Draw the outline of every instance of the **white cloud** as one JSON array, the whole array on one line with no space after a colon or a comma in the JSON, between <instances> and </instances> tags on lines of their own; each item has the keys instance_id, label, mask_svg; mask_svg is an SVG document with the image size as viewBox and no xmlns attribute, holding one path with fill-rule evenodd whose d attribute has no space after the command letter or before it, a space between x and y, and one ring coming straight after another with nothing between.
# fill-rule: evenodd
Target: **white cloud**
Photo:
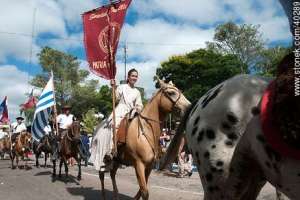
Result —
<instances>
[{"instance_id":1,"label":"white cloud","mask_svg":"<svg viewBox=\"0 0 300 200\"><path fill-rule=\"evenodd\" d=\"M234 0L225 0L228 6L233 10L234 16L232 20L236 20L240 19L243 23L256 25L259 24L261 25L261 32L263 33L263 37L271 42L271 41L282 40L286 40L291 39L291 34L289 31L289 25L288 20L278 0L250 1L251 0L246 1Z\"/></svg>"},{"instance_id":2,"label":"white cloud","mask_svg":"<svg viewBox=\"0 0 300 200\"><path fill-rule=\"evenodd\" d=\"M61 51L68 51L68 49L72 49L83 48L83 33L81 32L79 33L72 33L67 37L62 40L61 38L54 38L44 41L43 46L47 46L46 45Z\"/></svg>"},{"instance_id":3,"label":"white cloud","mask_svg":"<svg viewBox=\"0 0 300 200\"><path fill-rule=\"evenodd\" d=\"M20 115L19 110L19 105L25 102L27 98L26 98L25 94L26 92L30 92L31 88L28 84L28 81L31 77L28 76L28 73L23 72L17 69L17 67L13 65L0 65L0 88L1 86L0 95L0 102L6 95L8 98L8 106L9 116L12 121L14 121L16 116Z\"/></svg>"},{"instance_id":4,"label":"white cloud","mask_svg":"<svg viewBox=\"0 0 300 200\"><path fill-rule=\"evenodd\" d=\"M87 11L95 8L100 6L101 5L103 1L101 0L100 1L94 0L57 0L58 5L59 5L61 10L63 10L64 16L63 16L69 26L72 26L72 28L80 28L81 26L81 14L82 14Z\"/></svg>"},{"instance_id":5,"label":"white cloud","mask_svg":"<svg viewBox=\"0 0 300 200\"><path fill-rule=\"evenodd\" d=\"M209 27L215 27L216 23L227 21L238 21L242 23L261 24L264 37L270 41L279 40L286 40L291 38L291 34L289 33L288 22L281 6L277 0L266 0L262 1L252 0L193 0L177 1L175 2L171 0L140 0L133 3L133 9L136 10L141 18L148 18L161 17L165 16L174 20L178 23L193 24Z\"/></svg>"},{"instance_id":6,"label":"white cloud","mask_svg":"<svg viewBox=\"0 0 300 200\"><path fill-rule=\"evenodd\" d=\"M137 10L140 15L145 15L149 17L156 15L157 13L174 17L178 20L187 22L188 21L196 23L207 24L212 24L217 21L221 21L226 19L230 17L231 13L227 12L224 8L224 2L219 0L212 0L208 1L198 0L191 0L177 1L175 2L171 0L163 0L165 1L157 0L141 0L133 3L134 10Z\"/></svg>"},{"instance_id":7,"label":"white cloud","mask_svg":"<svg viewBox=\"0 0 300 200\"><path fill-rule=\"evenodd\" d=\"M190 26L182 24L177 24L175 25L159 19L155 19L153 20L144 20L140 21L134 25L130 25L126 24L123 31L122 36L122 41L128 41L128 50L129 56L137 58L140 60L150 60L161 61L166 59L170 56L174 54L179 54L196 49L205 47L205 41L209 41L212 40L213 34L213 29L201 29L194 26ZM133 43L137 41L139 43Z\"/></svg>"},{"instance_id":8,"label":"white cloud","mask_svg":"<svg viewBox=\"0 0 300 200\"><path fill-rule=\"evenodd\" d=\"M45 1L39 0L29 0L25 1L13 0L2 0L0 10L1 15L0 22L0 47L1 45L0 54L0 61L5 62L7 56L12 56L19 60L22 60L26 62L29 60L30 54L31 39L34 10L36 7L36 14L35 35L38 35L44 33L55 35L66 35L65 23L62 17L63 14L58 6L54 0L49 0ZM33 41L33 49L39 49L35 38ZM36 57L32 59L36 62ZM33 56L35 57L35 52L34 51Z\"/></svg>"}]
</instances>

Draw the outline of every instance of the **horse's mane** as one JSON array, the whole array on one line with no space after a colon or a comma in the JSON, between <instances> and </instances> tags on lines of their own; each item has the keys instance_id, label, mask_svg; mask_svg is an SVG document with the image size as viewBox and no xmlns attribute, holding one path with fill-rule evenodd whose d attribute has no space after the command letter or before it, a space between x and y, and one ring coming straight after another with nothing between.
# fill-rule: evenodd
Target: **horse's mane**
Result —
<instances>
[{"instance_id":1,"label":"horse's mane","mask_svg":"<svg viewBox=\"0 0 300 200\"><path fill-rule=\"evenodd\" d=\"M147 103L146 106L149 102L150 104L156 96L160 93L163 88L161 87L155 91L154 94ZM167 85L175 88L175 86L173 85L171 85L167 83L164 83Z\"/></svg>"},{"instance_id":2,"label":"horse's mane","mask_svg":"<svg viewBox=\"0 0 300 200\"><path fill-rule=\"evenodd\" d=\"M277 71L277 76L275 80L275 89L273 97L272 97L274 101L272 113L276 122L279 126L281 135L287 143L295 147L300 148L300 115L299 117L300 109L300 97L295 97L295 82L294 59L294 54L291 53L284 58L279 65Z\"/></svg>"}]
</instances>

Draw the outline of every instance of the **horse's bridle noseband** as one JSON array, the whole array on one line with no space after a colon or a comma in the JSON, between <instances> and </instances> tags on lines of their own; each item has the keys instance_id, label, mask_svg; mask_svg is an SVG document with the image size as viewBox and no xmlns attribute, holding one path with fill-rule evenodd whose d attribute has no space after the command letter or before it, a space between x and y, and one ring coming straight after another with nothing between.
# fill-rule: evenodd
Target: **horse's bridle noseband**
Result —
<instances>
[{"instance_id":1,"label":"horse's bridle noseband","mask_svg":"<svg viewBox=\"0 0 300 200\"><path fill-rule=\"evenodd\" d=\"M176 106L182 95L182 92L178 89L174 87L164 87L166 88L161 88L160 90L161 92L162 93L171 101L173 105L172 104L172 109L170 110L173 110ZM174 101L173 100L168 94L166 91L167 89L171 89L169 88L175 89L179 94L178 98ZM160 124L163 122L161 121L160 121L146 117L141 114L143 113L140 113L139 116L147 121L147 120L155 122ZM160 97L160 105L161 103L162 94ZM158 95L160 92L157 92Z\"/></svg>"},{"instance_id":2,"label":"horse's bridle noseband","mask_svg":"<svg viewBox=\"0 0 300 200\"><path fill-rule=\"evenodd\" d=\"M171 101L173 105L172 106L172 110L175 108L182 95L182 92L178 89L174 87L166 87L161 89L163 94L165 94L166 97ZM166 91L168 89L172 89L176 90L179 94L178 98L174 101L173 100ZM160 103L161 101L162 95L160 98Z\"/></svg>"}]
</instances>

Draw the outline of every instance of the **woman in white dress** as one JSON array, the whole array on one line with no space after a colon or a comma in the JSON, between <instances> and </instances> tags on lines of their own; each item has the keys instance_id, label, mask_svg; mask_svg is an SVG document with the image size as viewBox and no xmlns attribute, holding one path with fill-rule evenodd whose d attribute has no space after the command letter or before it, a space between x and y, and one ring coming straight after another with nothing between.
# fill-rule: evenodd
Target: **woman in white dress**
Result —
<instances>
[{"instance_id":1,"label":"woman in white dress","mask_svg":"<svg viewBox=\"0 0 300 200\"><path fill-rule=\"evenodd\" d=\"M116 92L116 98L119 102L115 109L116 119L116 129L118 129L121 121L125 116L128 113L133 110L139 112L142 110L143 106L140 92L136 87L135 89L135 84L138 78L138 73L136 69L131 69L128 73L127 83L121 85L117 87ZM104 155L110 155L113 147L113 131L112 124L113 122L112 117L112 113L109 118L100 123L96 129L94 137L92 142L90 162L94 164L95 169L99 171L105 171ZM112 82L112 87L116 86L114 82Z\"/></svg>"}]
</instances>

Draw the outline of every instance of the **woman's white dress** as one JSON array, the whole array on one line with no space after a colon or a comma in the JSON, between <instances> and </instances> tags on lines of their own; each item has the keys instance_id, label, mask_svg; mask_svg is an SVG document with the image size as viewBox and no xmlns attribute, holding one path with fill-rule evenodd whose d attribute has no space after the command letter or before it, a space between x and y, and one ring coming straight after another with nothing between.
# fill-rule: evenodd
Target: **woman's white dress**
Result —
<instances>
[{"instance_id":1,"label":"woman's white dress","mask_svg":"<svg viewBox=\"0 0 300 200\"><path fill-rule=\"evenodd\" d=\"M112 113L109 118L104 120L97 126L92 143L91 152L91 156L89 161L94 164L95 169L99 171L99 170L105 166L103 159L106 154L110 154L113 146L113 140L112 117ZM118 86L116 90L116 98L119 102L115 109L116 119L116 127L118 127L121 121L125 116L131 109L136 108L140 110L143 108L142 100L141 99L141 95L138 89L130 87L128 84L123 84Z\"/></svg>"}]
</instances>

